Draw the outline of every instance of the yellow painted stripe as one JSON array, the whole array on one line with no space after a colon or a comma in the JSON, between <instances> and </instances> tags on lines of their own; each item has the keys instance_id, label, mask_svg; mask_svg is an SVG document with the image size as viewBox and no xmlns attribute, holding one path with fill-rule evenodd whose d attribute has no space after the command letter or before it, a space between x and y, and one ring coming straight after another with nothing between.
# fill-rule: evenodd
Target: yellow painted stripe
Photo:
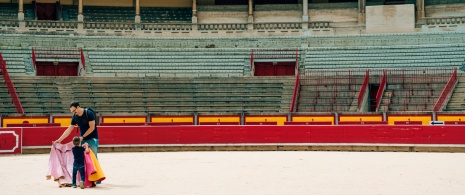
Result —
<instances>
[{"instance_id":1,"label":"yellow painted stripe","mask_svg":"<svg viewBox=\"0 0 465 195\"><path fill-rule=\"evenodd\" d=\"M287 117L283 116L284 117L267 117L263 116L265 117L246 117L246 122L277 122L277 125L284 125L284 122L287 121Z\"/></svg>"},{"instance_id":2,"label":"yellow painted stripe","mask_svg":"<svg viewBox=\"0 0 465 195\"><path fill-rule=\"evenodd\" d=\"M295 122L331 122L334 126L334 117L332 116L292 116L292 121Z\"/></svg>"},{"instance_id":3,"label":"yellow painted stripe","mask_svg":"<svg viewBox=\"0 0 465 195\"><path fill-rule=\"evenodd\" d=\"M440 121L465 121L465 115L463 116L452 116L442 115L444 116L439 115L437 117L439 122Z\"/></svg>"},{"instance_id":4,"label":"yellow painted stripe","mask_svg":"<svg viewBox=\"0 0 465 195\"><path fill-rule=\"evenodd\" d=\"M3 127L7 127L8 124L22 124L25 122L23 121L28 121L28 123L33 124L38 124L49 123L49 118L16 118L12 119L3 119L3 123L2 125Z\"/></svg>"},{"instance_id":5,"label":"yellow painted stripe","mask_svg":"<svg viewBox=\"0 0 465 195\"><path fill-rule=\"evenodd\" d=\"M71 125L71 121L72 117L68 117L70 118L54 118L54 123L60 123L60 126L63 127L67 127Z\"/></svg>"},{"instance_id":6,"label":"yellow painted stripe","mask_svg":"<svg viewBox=\"0 0 465 195\"><path fill-rule=\"evenodd\" d=\"M146 122L146 118L136 117L138 118L124 117L103 117L103 123L144 123Z\"/></svg>"},{"instance_id":7,"label":"yellow painted stripe","mask_svg":"<svg viewBox=\"0 0 465 195\"><path fill-rule=\"evenodd\" d=\"M151 117L151 121L154 122L193 122L193 117Z\"/></svg>"},{"instance_id":8,"label":"yellow painted stripe","mask_svg":"<svg viewBox=\"0 0 465 195\"><path fill-rule=\"evenodd\" d=\"M366 122L371 121L383 121L383 116L340 116L340 121L343 122L353 122L364 121Z\"/></svg>"},{"instance_id":9,"label":"yellow painted stripe","mask_svg":"<svg viewBox=\"0 0 465 195\"><path fill-rule=\"evenodd\" d=\"M238 122L239 124L240 120L240 117L238 116L225 117L217 116L211 116L207 117L199 116L199 123L206 122Z\"/></svg>"},{"instance_id":10,"label":"yellow painted stripe","mask_svg":"<svg viewBox=\"0 0 465 195\"><path fill-rule=\"evenodd\" d=\"M428 116L389 116L388 119L388 123L389 125L393 125L395 121L422 121L422 125L429 125L430 122L432 117Z\"/></svg>"}]
</instances>

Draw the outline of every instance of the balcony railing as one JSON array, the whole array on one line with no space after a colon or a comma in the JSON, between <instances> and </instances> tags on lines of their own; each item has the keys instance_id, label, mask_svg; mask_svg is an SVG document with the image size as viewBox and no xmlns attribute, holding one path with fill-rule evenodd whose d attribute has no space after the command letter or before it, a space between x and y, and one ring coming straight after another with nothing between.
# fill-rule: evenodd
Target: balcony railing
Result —
<instances>
[{"instance_id":1,"label":"balcony railing","mask_svg":"<svg viewBox=\"0 0 465 195\"><path fill-rule=\"evenodd\" d=\"M198 30L247 30L247 24L245 23L218 23L214 24L198 24Z\"/></svg>"},{"instance_id":2,"label":"balcony railing","mask_svg":"<svg viewBox=\"0 0 465 195\"><path fill-rule=\"evenodd\" d=\"M124 22L90 22L86 21L82 22L74 21L58 21L36 20L27 20L23 21L4 19L0 19L0 28L5 26L9 30L13 30L10 28L15 28L19 30L37 30L48 29L49 32L56 31L69 31L85 33L88 32L96 32L91 30L97 30L98 32L119 31L145 31L142 33L147 33L147 31L165 31L177 32L195 31L193 30L202 31L266 31L287 31L289 30L298 31L303 29L303 23L299 22L278 22L256 23L251 24L245 23L202 23L198 24L186 23L146 23ZM308 22L308 29L321 29L330 28L330 22ZM25 23L23 27L19 27L21 23Z\"/></svg>"},{"instance_id":3,"label":"balcony railing","mask_svg":"<svg viewBox=\"0 0 465 195\"><path fill-rule=\"evenodd\" d=\"M456 24L465 24L465 16L460 16L462 17L446 17L430 18L426 18L426 24L429 25L439 25Z\"/></svg>"},{"instance_id":4,"label":"balcony railing","mask_svg":"<svg viewBox=\"0 0 465 195\"><path fill-rule=\"evenodd\" d=\"M300 22L293 22L285 23L287 22L282 22L280 23L254 23L254 29L257 30L298 30L302 29L302 23Z\"/></svg>"},{"instance_id":5,"label":"balcony railing","mask_svg":"<svg viewBox=\"0 0 465 195\"><path fill-rule=\"evenodd\" d=\"M19 27L19 21L17 20L1 19L0 20L0 27Z\"/></svg>"},{"instance_id":6,"label":"balcony railing","mask_svg":"<svg viewBox=\"0 0 465 195\"><path fill-rule=\"evenodd\" d=\"M50 21L36 20L33 20L29 21L25 21L26 23L26 27L31 28L46 28L65 29L77 29L78 25L78 23L77 22L61 21Z\"/></svg>"}]
</instances>

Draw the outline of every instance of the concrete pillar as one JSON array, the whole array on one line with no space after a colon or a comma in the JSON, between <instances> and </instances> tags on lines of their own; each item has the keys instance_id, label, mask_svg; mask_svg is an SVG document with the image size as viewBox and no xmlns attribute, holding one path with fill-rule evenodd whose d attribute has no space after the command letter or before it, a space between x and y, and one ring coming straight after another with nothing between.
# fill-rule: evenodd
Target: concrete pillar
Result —
<instances>
[{"instance_id":1,"label":"concrete pillar","mask_svg":"<svg viewBox=\"0 0 465 195\"><path fill-rule=\"evenodd\" d=\"M359 9L358 16L358 21L359 25L361 24L365 24L366 20L365 19L366 15L365 17L366 9L366 0L358 0L358 11Z\"/></svg>"},{"instance_id":2,"label":"concrete pillar","mask_svg":"<svg viewBox=\"0 0 465 195\"><path fill-rule=\"evenodd\" d=\"M78 7L78 29L77 27L78 32L82 32L84 31L83 14L83 0L79 0Z\"/></svg>"},{"instance_id":3,"label":"concrete pillar","mask_svg":"<svg viewBox=\"0 0 465 195\"><path fill-rule=\"evenodd\" d=\"M252 0L248 0L248 20L247 29L250 31L254 30L253 29L253 20L254 22L253 13L253 2Z\"/></svg>"},{"instance_id":4,"label":"concrete pillar","mask_svg":"<svg viewBox=\"0 0 465 195\"><path fill-rule=\"evenodd\" d=\"M308 24L309 20L308 15L308 0L303 0L303 8L302 25L302 29L304 30L308 30Z\"/></svg>"},{"instance_id":5,"label":"concrete pillar","mask_svg":"<svg viewBox=\"0 0 465 195\"><path fill-rule=\"evenodd\" d=\"M418 22L422 22L424 20L425 16L425 9L424 0L416 0L416 11L415 9L416 15L416 19Z\"/></svg>"},{"instance_id":6,"label":"concrete pillar","mask_svg":"<svg viewBox=\"0 0 465 195\"><path fill-rule=\"evenodd\" d=\"M195 33L199 32L198 31L198 24L197 11L196 0L193 0L192 5L192 31Z\"/></svg>"},{"instance_id":7,"label":"concrete pillar","mask_svg":"<svg viewBox=\"0 0 465 195\"><path fill-rule=\"evenodd\" d=\"M83 22L83 0L79 0L78 9L78 22Z\"/></svg>"},{"instance_id":8,"label":"concrete pillar","mask_svg":"<svg viewBox=\"0 0 465 195\"><path fill-rule=\"evenodd\" d=\"M303 16L302 21L304 22L308 22L308 0L303 0Z\"/></svg>"},{"instance_id":9,"label":"concrete pillar","mask_svg":"<svg viewBox=\"0 0 465 195\"><path fill-rule=\"evenodd\" d=\"M140 13L140 0L136 0L136 6L135 4L136 10L135 9L136 13L135 18L135 23L139 23L141 22Z\"/></svg>"},{"instance_id":10,"label":"concrete pillar","mask_svg":"<svg viewBox=\"0 0 465 195\"><path fill-rule=\"evenodd\" d=\"M23 0L19 0L18 3L18 20L20 20L20 21L24 20L24 16L23 5Z\"/></svg>"}]
</instances>

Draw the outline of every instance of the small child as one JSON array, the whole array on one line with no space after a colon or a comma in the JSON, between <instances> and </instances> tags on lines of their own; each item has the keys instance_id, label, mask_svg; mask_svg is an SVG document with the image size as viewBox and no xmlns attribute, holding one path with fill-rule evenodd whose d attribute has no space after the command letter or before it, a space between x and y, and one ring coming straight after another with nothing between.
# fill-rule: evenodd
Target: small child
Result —
<instances>
[{"instance_id":1,"label":"small child","mask_svg":"<svg viewBox=\"0 0 465 195\"><path fill-rule=\"evenodd\" d=\"M79 171L81 179L80 186L81 189L84 189L85 172L84 167L84 162L85 158L84 156L84 152L88 153L89 152L89 148L87 143L86 143L82 146L80 146L81 142L80 137L74 137L73 140L74 148L73 146L72 150L74 157L73 169L72 182L72 187L74 188L78 187L76 185L76 180L77 172Z\"/></svg>"}]
</instances>

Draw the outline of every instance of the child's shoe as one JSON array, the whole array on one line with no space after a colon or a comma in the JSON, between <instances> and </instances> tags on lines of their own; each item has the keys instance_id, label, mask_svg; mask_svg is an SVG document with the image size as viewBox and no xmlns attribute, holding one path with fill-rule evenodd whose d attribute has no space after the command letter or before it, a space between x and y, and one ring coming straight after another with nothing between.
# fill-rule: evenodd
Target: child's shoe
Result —
<instances>
[{"instance_id":1,"label":"child's shoe","mask_svg":"<svg viewBox=\"0 0 465 195\"><path fill-rule=\"evenodd\" d=\"M84 181L81 181L80 184L80 188L83 189L84 189Z\"/></svg>"}]
</instances>

